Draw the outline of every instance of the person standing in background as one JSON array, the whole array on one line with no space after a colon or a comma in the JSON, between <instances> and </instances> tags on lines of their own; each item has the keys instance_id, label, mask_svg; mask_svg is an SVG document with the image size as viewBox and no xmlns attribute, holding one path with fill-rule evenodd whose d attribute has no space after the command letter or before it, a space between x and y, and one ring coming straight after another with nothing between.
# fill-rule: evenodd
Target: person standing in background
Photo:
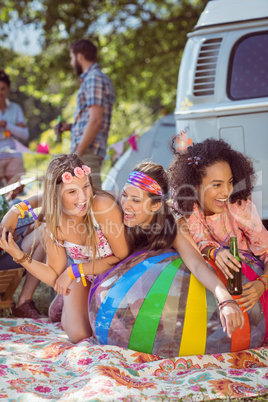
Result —
<instances>
[{"instance_id":1,"label":"person standing in background","mask_svg":"<svg viewBox=\"0 0 268 402\"><path fill-rule=\"evenodd\" d=\"M25 141L28 139L29 135L28 129L26 125L22 109L17 103L11 102L8 98L11 82L9 76L2 70L0 70L0 185L5 185L17 181L20 176L25 173L23 161L21 153L17 152L10 153L2 151L2 149L7 149L16 150L16 145L15 140Z\"/></svg>"},{"instance_id":2,"label":"person standing in background","mask_svg":"<svg viewBox=\"0 0 268 402\"><path fill-rule=\"evenodd\" d=\"M98 187L101 187L101 178L100 174L101 164L106 154L108 133L109 131L113 106L115 99L115 93L114 88L110 80L100 69L99 65L96 61L97 57L97 48L92 42L86 39L80 39L70 45L70 54L71 64L78 76L80 85L77 97L73 124L62 122L60 126L60 132L71 130L71 153L75 152L83 161L87 165L91 166L93 184Z\"/></svg>"}]
</instances>

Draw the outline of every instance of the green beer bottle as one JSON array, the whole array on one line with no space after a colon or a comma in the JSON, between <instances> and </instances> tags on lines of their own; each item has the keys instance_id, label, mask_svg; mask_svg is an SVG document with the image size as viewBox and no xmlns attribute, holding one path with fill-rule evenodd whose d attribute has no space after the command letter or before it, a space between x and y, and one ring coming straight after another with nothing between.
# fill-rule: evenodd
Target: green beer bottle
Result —
<instances>
[{"instance_id":1,"label":"green beer bottle","mask_svg":"<svg viewBox=\"0 0 268 402\"><path fill-rule=\"evenodd\" d=\"M58 115L57 120L58 122L56 132L56 138L55 142L58 143L62 142L62 132L59 130L61 129L62 117L61 115Z\"/></svg>"},{"instance_id":2,"label":"green beer bottle","mask_svg":"<svg viewBox=\"0 0 268 402\"><path fill-rule=\"evenodd\" d=\"M242 293L242 268L237 272L231 269L233 276L233 278L228 278L227 283L227 288L230 294L233 295L241 295ZM231 237L230 242L230 252L239 262L241 261L239 256L237 242L237 238L235 237Z\"/></svg>"}]
</instances>

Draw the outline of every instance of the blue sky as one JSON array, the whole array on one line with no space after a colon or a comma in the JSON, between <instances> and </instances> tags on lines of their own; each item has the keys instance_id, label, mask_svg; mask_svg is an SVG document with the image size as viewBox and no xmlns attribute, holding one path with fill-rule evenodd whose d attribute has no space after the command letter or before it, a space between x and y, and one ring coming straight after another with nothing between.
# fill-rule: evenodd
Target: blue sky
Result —
<instances>
[{"instance_id":1,"label":"blue sky","mask_svg":"<svg viewBox=\"0 0 268 402\"><path fill-rule=\"evenodd\" d=\"M28 25L23 25L20 23L10 24L5 25L4 31L8 34L8 38L2 42L5 47L10 48L17 52L24 54L35 55L41 51L41 47L38 42L39 36L40 38L41 31L36 28L34 24Z\"/></svg>"}]
</instances>

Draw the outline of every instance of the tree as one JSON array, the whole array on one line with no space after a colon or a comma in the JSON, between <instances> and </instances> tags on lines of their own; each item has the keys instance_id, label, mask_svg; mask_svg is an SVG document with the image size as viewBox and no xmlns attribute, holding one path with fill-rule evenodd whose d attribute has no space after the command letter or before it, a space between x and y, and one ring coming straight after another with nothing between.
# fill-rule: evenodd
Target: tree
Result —
<instances>
[{"instance_id":1,"label":"tree","mask_svg":"<svg viewBox=\"0 0 268 402\"><path fill-rule=\"evenodd\" d=\"M69 62L69 46L72 41L82 37L89 37L99 48L99 60L102 68L111 78L115 86L117 95L117 106L123 102L141 103L152 110L156 115L164 108L168 113L172 113L175 107L177 78L181 56L187 39L186 35L194 26L207 0L165 0L137 0L133 1L119 0L77 0L71 3L64 0L7 0L3 2L0 12L0 34L4 24L16 18L26 24L34 24L44 31L41 40L43 52L33 58L32 64L20 66L22 74L28 81L27 85L21 86L24 93L30 95L33 91L45 104L50 103L53 108L63 108L68 102L69 98L77 88L77 83ZM5 67L13 63L9 57L5 57Z\"/></svg>"}]
</instances>

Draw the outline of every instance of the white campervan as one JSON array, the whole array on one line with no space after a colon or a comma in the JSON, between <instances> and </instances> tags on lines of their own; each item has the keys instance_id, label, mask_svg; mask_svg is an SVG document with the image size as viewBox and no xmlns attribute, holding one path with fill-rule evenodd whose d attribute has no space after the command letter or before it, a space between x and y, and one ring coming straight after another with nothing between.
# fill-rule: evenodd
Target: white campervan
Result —
<instances>
[{"instance_id":1,"label":"white campervan","mask_svg":"<svg viewBox=\"0 0 268 402\"><path fill-rule=\"evenodd\" d=\"M188 34L188 39L180 65L175 116L177 134L184 129L195 142L202 141L209 137L221 138L228 142L239 151L255 159L255 168L258 174L258 182L253 195L253 199L263 219L268 219L268 0L210 0L205 8L192 32Z\"/></svg>"}]
</instances>

